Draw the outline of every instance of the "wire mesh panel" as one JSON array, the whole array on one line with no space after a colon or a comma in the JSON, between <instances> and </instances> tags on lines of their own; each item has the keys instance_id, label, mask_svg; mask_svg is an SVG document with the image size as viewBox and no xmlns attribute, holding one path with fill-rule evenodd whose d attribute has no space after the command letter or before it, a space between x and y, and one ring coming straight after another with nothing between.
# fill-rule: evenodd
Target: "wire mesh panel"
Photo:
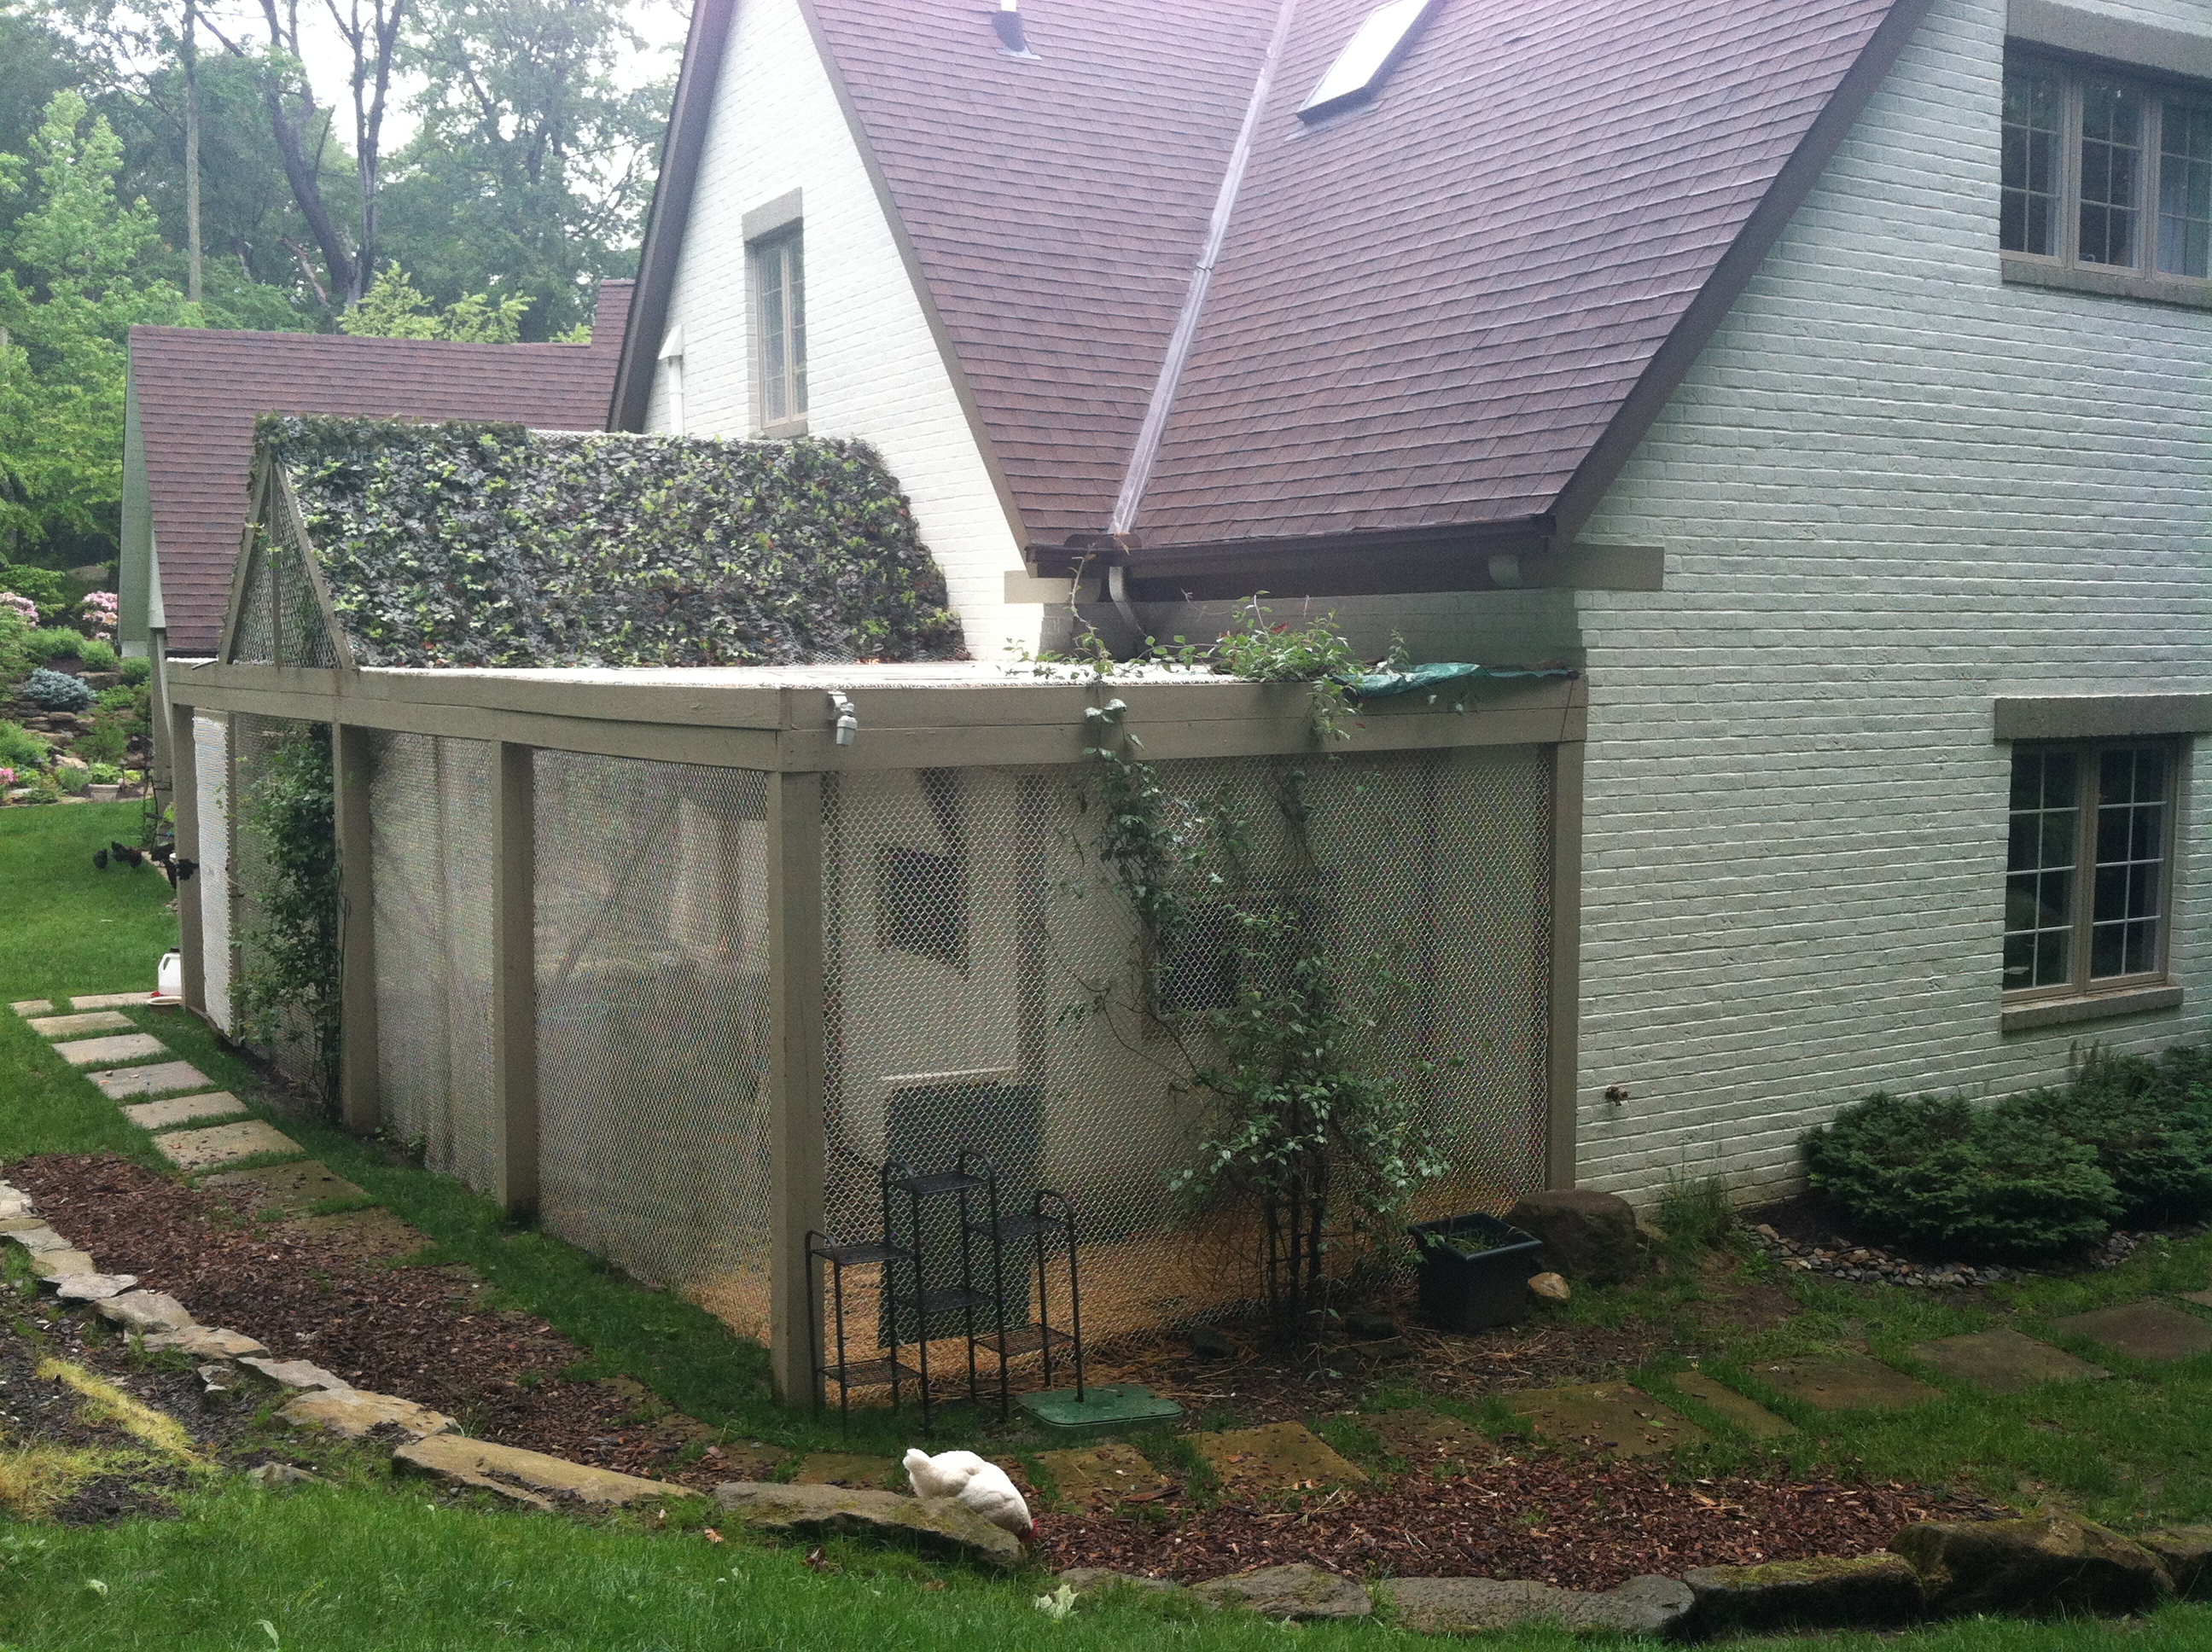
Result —
<instances>
[{"instance_id":1,"label":"wire mesh panel","mask_svg":"<svg viewBox=\"0 0 2212 1652\"><path fill-rule=\"evenodd\" d=\"M1099 805L1085 771L980 768L836 775L825 797L825 945L829 991L826 1195L832 1230L849 1239L878 1225L875 1174L886 1159L939 1169L965 1145L993 1157L1011 1204L1046 1186L1071 1196L1083 1224L1085 1330L1103 1333L1186 1320L1251 1296L1260 1274L1253 1221L1192 1206L1172 1184L1194 1161L1210 1119L1206 1098L1191 1084L1206 1011L1234 993L1236 947L1229 908L1194 895L1172 955L1152 959L1127 896L1097 858ZM1296 914L1300 933L1364 983L1381 1022L1370 1055L1377 1072L1412 1088L1450 1168L1419 1200L1415 1212L1498 1207L1543 1183L1550 859L1549 762L1537 748L1510 748L1325 761L1208 760L1160 764L1164 824L1181 837L1205 829L1232 838L1237 883Z\"/></svg>"},{"instance_id":2,"label":"wire mesh panel","mask_svg":"<svg viewBox=\"0 0 2212 1652\"><path fill-rule=\"evenodd\" d=\"M218 1029L227 1033L233 1029L231 993L232 964L228 720L226 715L196 713L193 717L195 802L198 838L198 870L193 879L200 916L201 963L205 1013Z\"/></svg>"},{"instance_id":3,"label":"wire mesh panel","mask_svg":"<svg viewBox=\"0 0 2212 1652\"><path fill-rule=\"evenodd\" d=\"M543 751L536 758L536 941L542 1214L549 1229L616 1260L635 1277L678 1287L744 1333L769 1335L769 981L765 774Z\"/></svg>"},{"instance_id":4,"label":"wire mesh panel","mask_svg":"<svg viewBox=\"0 0 2212 1652\"><path fill-rule=\"evenodd\" d=\"M329 668L337 663L336 646L307 569L305 538L288 500L274 499L250 551L232 645L232 659L236 662Z\"/></svg>"},{"instance_id":5,"label":"wire mesh panel","mask_svg":"<svg viewBox=\"0 0 2212 1652\"><path fill-rule=\"evenodd\" d=\"M230 657L234 663L275 663L276 656L276 623L274 586L264 550L258 544L249 555L234 626Z\"/></svg>"},{"instance_id":6,"label":"wire mesh panel","mask_svg":"<svg viewBox=\"0 0 2212 1652\"><path fill-rule=\"evenodd\" d=\"M492 1014L493 744L483 741L380 732L372 741L369 766L380 1100L388 1128L421 1147L425 1164L483 1192L493 1187L495 1170Z\"/></svg>"},{"instance_id":7,"label":"wire mesh panel","mask_svg":"<svg viewBox=\"0 0 2212 1652\"><path fill-rule=\"evenodd\" d=\"M264 901L270 874L266 842L256 823L256 798L281 744L315 726L299 720L234 713L229 720L234 829L231 836L232 939L239 966L232 993L241 1034L265 1049L279 1071L297 1080L313 1083L318 1078L312 1023L305 1012L289 1008L254 1013L252 985L264 974L266 922Z\"/></svg>"}]
</instances>

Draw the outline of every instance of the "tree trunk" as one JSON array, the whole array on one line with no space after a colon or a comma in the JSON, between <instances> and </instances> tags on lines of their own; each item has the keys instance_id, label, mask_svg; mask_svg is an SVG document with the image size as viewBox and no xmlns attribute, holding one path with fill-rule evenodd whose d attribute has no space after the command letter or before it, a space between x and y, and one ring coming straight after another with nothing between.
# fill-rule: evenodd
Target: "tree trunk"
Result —
<instances>
[{"instance_id":1,"label":"tree trunk","mask_svg":"<svg viewBox=\"0 0 2212 1652\"><path fill-rule=\"evenodd\" d=\"M203 257L200 156L201 121L197 67L197 0L185 0L181 45L181 58L185 84L185 155L187 271L186 298L197 304L202 298Z\"/></svg>"}]
</instances>

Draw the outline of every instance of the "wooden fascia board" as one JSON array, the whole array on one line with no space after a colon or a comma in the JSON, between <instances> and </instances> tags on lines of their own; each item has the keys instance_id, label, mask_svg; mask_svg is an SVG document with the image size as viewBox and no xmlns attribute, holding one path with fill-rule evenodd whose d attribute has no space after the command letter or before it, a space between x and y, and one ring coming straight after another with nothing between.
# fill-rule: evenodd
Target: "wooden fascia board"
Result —
<instances>
[{"instance_id":1,"label":"wooden fascia board","mask_svg":"<svg viewBox=\"0 0 2212 1652\"><path fill-rule=\"evenodd\" d=\"M1606 493L1712 339L1894 65L1933 8L1934 0L1896 0L1721 259L1556 499L1552 512L1563 536L1571 538L1595 513Z\"/></svg>"},{"instance_id":2,"label":"wooden fascia board","mask_svg":"<svg viewBox=\"0 0 2212 1652\"><path fill-rule=\"evenodd\" d=\"M637 283L622 347L608 417L609 428L641 432L699 171L738 0L696 0L642 244Z\"/></svg>"}]
</instances>

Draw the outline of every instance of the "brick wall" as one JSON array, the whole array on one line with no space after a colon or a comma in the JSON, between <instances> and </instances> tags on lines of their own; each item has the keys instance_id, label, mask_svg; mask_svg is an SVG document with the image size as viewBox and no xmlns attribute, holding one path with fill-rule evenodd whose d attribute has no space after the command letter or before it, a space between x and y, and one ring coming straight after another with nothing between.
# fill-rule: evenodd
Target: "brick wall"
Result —
<instances>
[{"instance_id":1,"label":"brick wall","mask_svg":"<svg viewBox=\"0 0 2212 1652\"><path fill-rule=\"evenodd\" d=\"M866 438L877 446L913 501L924 540L945 570L972 651L981 656L1035 644L1042 609L1004 605L1004 574L1022 566L1017 545L858 149L795 0L747 0L737 11L672 301L669 327L682 329L684 422L688 434L744 437L752 433L743 216L798 188L804 191L810 434ZM647 428L673 428L670 373L658 371L648 406Z\"/></svg>"}]
</instances>

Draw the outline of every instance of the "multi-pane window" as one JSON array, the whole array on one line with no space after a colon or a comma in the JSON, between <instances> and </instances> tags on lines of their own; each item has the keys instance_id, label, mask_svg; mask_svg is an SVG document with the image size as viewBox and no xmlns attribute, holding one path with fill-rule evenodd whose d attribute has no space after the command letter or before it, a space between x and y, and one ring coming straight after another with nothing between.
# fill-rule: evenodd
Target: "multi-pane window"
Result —
<instances>
[{"instance_id":1,"label":"multi-pane window","mask_svg":"<svg viewBox=\"0 0 2212 1652\"><path fill-rule=\"evenodd\" d=\"M2013 762L2002 981L2007 992L2087 993L2156 976L2164 970L2164 919L2170 851L2173 748L2160 742L2016 748Z\"/></svg>"},{"instance_id":2,"label":"multi-pane window","mask_svg":"<svg viewBox=\"0 0 2212 1652\"><path fill-rule=\"evenodd\" d=\"M2008 62L2004 77L2001 151L2000 241L2002 250L2087 269L2212 278L2212 88L2158 84L2017 57Z\"/></svg>"},{"instance_id":3,"label":"multi-pane window","mask_svg":"<svg viewBox=\"0 0 2212 1652\"><path fill-rule=\"evenodd\" d=\"M762 428L770 430L805 418L807 405L803 262L801 236L795 228L753 244L751 253L755 315L757 418Z\"/></svg>"}]
</instances>

